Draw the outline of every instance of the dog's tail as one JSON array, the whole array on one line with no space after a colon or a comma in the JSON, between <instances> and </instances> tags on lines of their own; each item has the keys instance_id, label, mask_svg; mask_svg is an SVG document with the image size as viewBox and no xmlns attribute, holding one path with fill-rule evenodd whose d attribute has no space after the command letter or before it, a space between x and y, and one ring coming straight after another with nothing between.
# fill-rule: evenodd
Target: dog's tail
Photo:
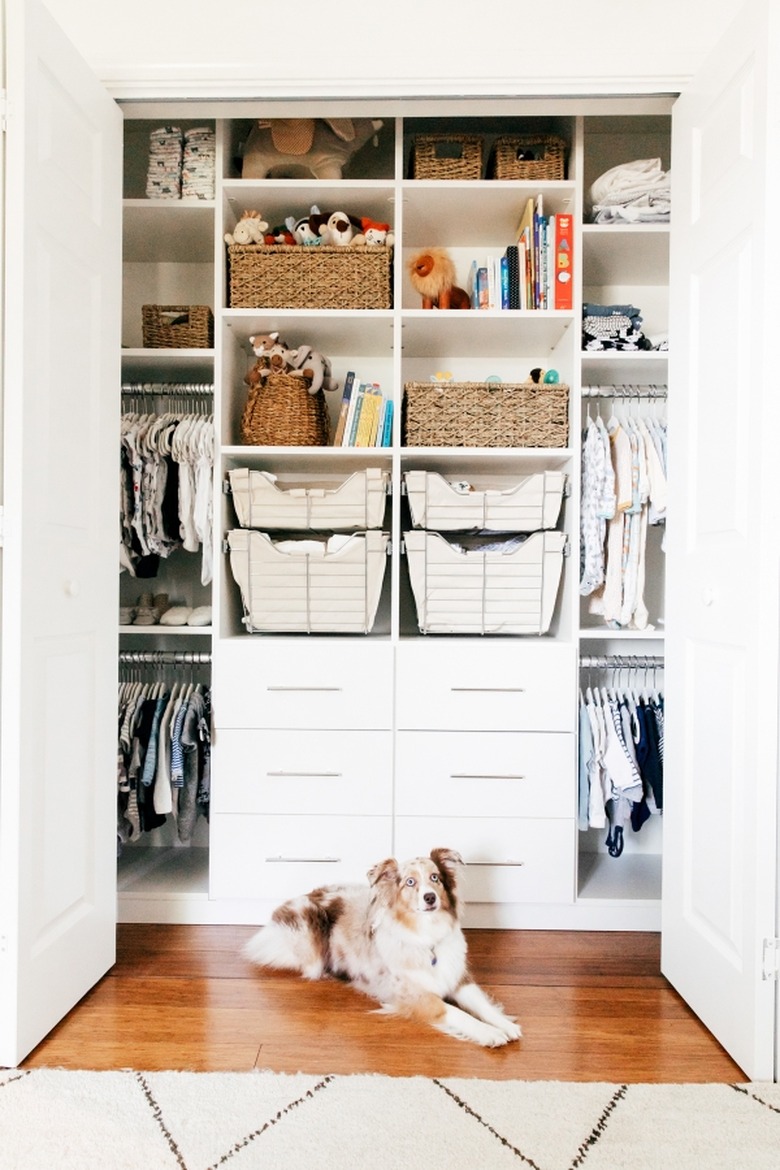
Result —
<instances>
[{"instance_id":1,"label":"dog's tail","mask_svg":"<svg viewBox=\"0 0 780 1170\"><path fill-rule=\"evenodd\" d=\"M255 965L271 968L297 971L310 979L319 979L325 970L324 956L305 929L293 929L277 921L272 920L248 940L243 949L243 956Z\"/></svg>"}]
</instances>

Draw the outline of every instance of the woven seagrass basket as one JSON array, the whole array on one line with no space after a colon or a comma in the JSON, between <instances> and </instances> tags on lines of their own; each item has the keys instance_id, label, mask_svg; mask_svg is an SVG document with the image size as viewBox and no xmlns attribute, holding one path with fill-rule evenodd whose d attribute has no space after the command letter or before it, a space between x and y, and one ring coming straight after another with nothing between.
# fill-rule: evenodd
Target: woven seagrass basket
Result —
<instances>
[{"instance_id":1,"label":"woven seagrass basket","mask_svg":"<svg viewBox=\"0 0 780 1170\"><path fill-rule=\"evenodd\" d=\"M330 425L327 404L322 389L310 395L305 380L298 376L287 374L272 374L250 390L240 423L240 436L242 445L283 446L328 446L330 439Z\"/></svg>"},{"instance_id":2,"label":"woven seagrass basket","mask_svg":"<svg viewBox=\"0 0 780 1170\"><path fill-rule=\"evenodd\" d=\"M265 245L230 245L228 249L230 308L386 309L392 307L392 248L378 245L335 246Z\"/></svg>"},{"instance_id":3,"label":"woven seagrass basket","mask_svg":"<svg viewBox=\"0 0 780 1170\"><path fill-rule=\"evenodd\" d=\"M566 447L568 443L568 386L562 384L528 383L514 384L477 382L457 383L410 382L405 385L403 419L403 441L406 446L497 447Z\"/></svg>"},{"instance_id":4,"label":"woven seagrass basket","mask_svg":"<svg viewBox=\"0 0 780 1170\"><path fill-rule=\"evenodd\" d=\"M477 136L460 134L448 135L422 135L415 138L413 148L413 177L417 179L478 180L482 178L482 139Z\"/></svg>"},{"instance_id":5,"label":"woven seagrass basket","mask_svg":"<svg viewBox=\"0 0 780 1170\"><path fill-rule=\"evenodd\" d=\"M144 348L211 348L213 344L213 330L214 320L210 307L201 305L142 305L142 335Z\"/></svg>"},{"instance_id":6,"label":"woven seagrass basket","mask_svg":"<svg viewBox=\"0 0 780 1170\"><path fill-rule=\"evenodd\" d=\"M541 135L534 137L521 137L505 136L495 140L492 164L492 178L500 180L530 180L537 181L560 180L565 177L564 165L565 161L566 143L558 137Z\"/></svg>"}]
</instances>

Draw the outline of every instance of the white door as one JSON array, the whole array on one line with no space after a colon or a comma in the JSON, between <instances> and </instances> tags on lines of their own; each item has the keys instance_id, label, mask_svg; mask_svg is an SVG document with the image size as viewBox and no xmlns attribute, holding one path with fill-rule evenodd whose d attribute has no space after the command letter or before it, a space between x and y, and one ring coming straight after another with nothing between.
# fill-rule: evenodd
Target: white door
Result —
<instances>
[{"instance_id":1,"label":"white door","mask_svg":"<svg viewBox=\"0 0 780 1170\"><path fill-rule=\"evenodd\" d=\"M672 302L670 312L670 465L674 506L668 521L668 585L667 698L662 971L750 1078L773 1079L774 984L763 970L764 952L776 929L778 756L778 591L780 395L780 244L776 230L780 147L777 5L756 1L733 27L720 51L675 105L673 127Z\"/></svg>"},{"instance_id":2,"label":"white door","mask_svg":"<svg viewBox=\"0 0 780 1170\"><path fill-rule=\"evenodd\" d=\"M6 46L8 90L4 319L3 493L5 532L2 559L2 694L0 764L0 1065L16 1065L115 961L116 669L118 518L117 514L121 252L121 114L41 6L21 0L7 0Z\"/></svg>"}]
</instances>

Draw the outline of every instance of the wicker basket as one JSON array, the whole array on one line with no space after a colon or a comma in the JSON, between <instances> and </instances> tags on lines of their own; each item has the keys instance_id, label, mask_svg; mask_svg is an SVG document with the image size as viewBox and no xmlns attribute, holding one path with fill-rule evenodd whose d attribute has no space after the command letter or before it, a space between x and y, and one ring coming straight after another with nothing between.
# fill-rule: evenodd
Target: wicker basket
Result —
<instances>
[{"instance_id":1,"label":"wicker basket","mask_svg":"<svg viewBox=\"0 0 780 1170\"><path fill-rule=\"evenodd\" d=\"M478 136L454 134L448 135L424 135L415 137L413 151L413 177L417 179L478 180L482 178L482 139Z\"/></svg>"},{"instance_id":2,"label":"wicker basket","mask_svg":"<svg viewBox=\"0 0 780 1170\"><path fill-rule=\"evenodd\" d=\"M228 246L230 308L386 309L392 307L392 249L378 245L363 246L232 245Z\"/></svg>"},{"instance_id":3,"label":"wicker basket","mask_svg":"<svg viewBox=\"0 0 780 1170\"><path fill-rule=\"evenodd\" d=\"M411 446L488 448L493 447L566 447L568 443L568 386L561 384L531 383L513 384L476 382L458 383L411 382L405 385L403 421L404 445Z\"/></svg>"},{"instance_id":4,"label":"wicker basket","mask_svg":"<svg viewBox=\"0 0 780 1170\"><path fill-rule=\"evenodd\" d=\"M493 178L500 180L530 180L535 181L562 180L565 176L564 167L566 148L566 141L554 136L539 135L524 137L505 136L497 139L494 145L493 162Z\"/></svg>"},{"instance_id":5,"label":"wicker basket","mask_svg":"<svg viewBox=\"0 0 780 1170\"><path fill-rule=\"evenodd\" d=\"M272 374L250 390L240 423L241 441L242 445L283 446L328 446L330 439L329 413L323 390L310 394L305 381L299 376L287 374Z\"/></svg>"},{"instance_id":6,"label":"wicker basket","mask_svg":"<svg viewBox=\"0 0 780 1170\"><path fill-rule=\"evenodd\" d=\"M212 348L214 320L210 307L201 305L142 305L142 332L144 348Z\"/></svg>"}]
</instances>

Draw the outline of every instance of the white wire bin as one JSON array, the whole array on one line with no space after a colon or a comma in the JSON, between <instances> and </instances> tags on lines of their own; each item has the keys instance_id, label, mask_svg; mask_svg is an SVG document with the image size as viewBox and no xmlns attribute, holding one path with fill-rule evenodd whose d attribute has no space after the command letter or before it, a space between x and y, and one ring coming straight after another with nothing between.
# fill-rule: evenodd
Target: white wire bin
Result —
<instances>
[{"instance_id":1,"label":"white wire bin","mask_svg":"<svg viewBox=\"0 0 780 1170\"><path fill-rule=\"evenodd\" d=\"M459 548L435 532L413 530L404 534L411 584L416 606L419 627L422 633L543 634L550 628L561 580L566 534L559 531L540 531L532 533L520 544L508 545L506 552Z\"/></svg>"},{"instance_id":2,"label":"white wire bin","mask_svg":"<svg viewBox=\"0 0 780 1170\"><path fill-rule=\"evenodd\" d=\"M434 471L412 470L405 473L404 479L413 527L439 531L476 530L511 532L525 532L555 528L559 517L567 474L556 470L544 470L527 476L521 480L502 484L470 477L461 480L445 477Z\"/></svg>"},{"instance_id":3,"label":"white wire bin","mask_svg":"<svg viewBox=\"0 0 780 1170\"><path fill-rule=\"evenodd\" d=\"M240 589L244 611L244 623L248 632L369 633L374 624L386 568L389 534L379 531L332 537L328 540L298 539L275 542L268 533L247 529L235 529L227 534L231 571Z\"/></svg>"},{"instance_id":4,"label":"white wire bin","mask_svg":"<svg viewBox=\"0 0 780 1170\"><path fill-rule=\"evenodd\" d=\"M243 468L228 471L231 493L238 523L245 528L294 530L305 529L325 531L357 531L382 527L389 481L389 471L373 468L356 471L340 483L303 483L278 482L276 476L266 471Z\"/></svg>"}]
</instances>

